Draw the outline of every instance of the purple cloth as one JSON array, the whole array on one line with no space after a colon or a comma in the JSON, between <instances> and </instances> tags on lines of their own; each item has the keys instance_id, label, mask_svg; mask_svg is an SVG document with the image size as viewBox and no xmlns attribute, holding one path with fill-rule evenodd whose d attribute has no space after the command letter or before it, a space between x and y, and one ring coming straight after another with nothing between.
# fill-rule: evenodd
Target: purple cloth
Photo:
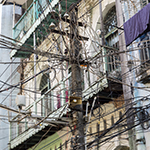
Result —
<instances>
[{"instance_id":1,"label":"purple cloth","mask_svg":"<svg viewBox=\"0 0 150 150\"><path fill-rule=\"evenodd\" d=\"M148 4L142 9L126 22L125 22L123 26L124 26L124 30L126 43L126 46L130 45L133 41L139 37L144 33L150 31L150 24L149 26L150 22L150 3Z\"/></svg>"}]
</instances>

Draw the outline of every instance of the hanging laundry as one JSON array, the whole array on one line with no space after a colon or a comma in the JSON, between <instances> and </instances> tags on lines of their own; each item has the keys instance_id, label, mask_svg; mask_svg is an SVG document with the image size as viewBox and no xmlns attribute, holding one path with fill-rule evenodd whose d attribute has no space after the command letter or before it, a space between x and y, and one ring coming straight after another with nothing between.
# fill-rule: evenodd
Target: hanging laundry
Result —
<instances>
[{"instance_id":1,"label":"hanging laundry","mask_svg":"<svg viewBox=\"0 0 150 150\"><path fill-rule=\"evenodd\" d=\"M142 9L126 22L125 22L123 26L124 26L124 30L126 43L126 46L130 45L131 43L143 34L149 31L150 31L150 3L148 4Z\"/></svg>"}]
</instances>

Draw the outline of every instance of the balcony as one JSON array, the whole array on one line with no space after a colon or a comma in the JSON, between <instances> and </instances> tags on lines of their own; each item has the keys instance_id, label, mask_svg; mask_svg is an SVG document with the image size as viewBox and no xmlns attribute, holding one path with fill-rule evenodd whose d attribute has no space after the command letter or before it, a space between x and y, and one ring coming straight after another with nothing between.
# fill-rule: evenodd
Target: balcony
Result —
<instances>
[{"instance_id":1,"label":"balcony","mask_svg":"<svg viewBox=\"0 0 150 150\"><path fill-rule=\"evenodd\" d=\"M22 129L24 126L30 125L30 127L28 128L13 139L10 142L10 147L12 150L25 149L23 148L27 149L30 148L36 144L46 132L50 127L51 125L51 129L48 133L43 139L44 139L52 135L60 129L64 127L69 121L69 119L64 121L56 121L60 118L67 112L68 105L67 104L62 107L59 108L59 109L52 112L51 113L45 121L35 126L34 127L35 121L39 120L42 120L40 116L36 115L31 115L31 116L26 118L26 122L25 122L23 127L23 123L22 125ZM20 125L22 121L23 122L23 120L19 123ZM20 130L21 128L21 127L19 128ZM28 119L31 118L30 120ZM54 118L55 116L55 120ZM13 127L14 129L14 126Z\"/></svg>"},{"instance_id":2,"label":"balcony","mask_svg":"<svg viewBox=\"0 0 150 150\"><path fill-rule=\"evenodd\" d=\"M120 92L124 91L122 89L122 85L120 81L122 80L121 71L121 65L119 53L118 54L119 50L117 48L113 47L111 47L107 46L105 49L105 67L107 72L106 73L107 75L108 85L112 92L113 90L114 94L116 91Z\"/></svg>"},{"instance_id":3,"label":"balcony","mask_svg":"<svg viewBox=\"0 0 150 150\"><path fill-rule=\"evenodd\" d=\"M117 78L118 79L122 79L120 78L121 72L121 67L120 58L119 54L114 54L117 53L118 53L118 49L114 48L111 49L111 47L108 49L107 47L105 52L106 56L105 58L106 60L107 65L106 63L106 69L109 77Z\"/></svg>"},{"instance_id":4,"label":"balcony","mask_svg":"<svg viewBox=\"0 0 150 150\"><path fill-rule=\"evenodd\" d=\"M51 17L51 13L50 13L54 8L57 13L58 16L58 4L59 0L41 0L37 1L37 0L33 3L32 3L23 15L19 20L13 29L13 38L18 41L20 41L19 45L24 46L28 44L29 45L33 46L33 31L40 40L44 40L50 33L51 32L46 29L48 29L51 22L55 22L54 23L58 22L58 19L52 19ZM30 56L32 54L28 52L20 52L16 50L13 50L10 55L12 56L10 57L16 57L25 58ZM61 1L60 3L62 8L62 12L61 10L62 15L65 13L66 9L66 3L65 1ZM77 2L77 0L68 0L67 3L67 9L69 9L70 5L73 3Z\"/></svg>"},{"instance_id":5,"label":"balcony","mask_svg":"<svg viewBox=\"0 0 150 150\"><path fill-rule=\"evenodd\" d=\"M55 85L50 89L45 92L41 97L32 103L27 106L24 110L26 110L27 114L28 115L23 115L19 114L10 121L10 126L12 127L10 133L11 133L10 140L11 138L10 145L11 149L15 150L22 149L23 149L24 146L26 150L27 149L35 145L51 126L51 129L47 135L43 137L46 138L55 133L66 125L70 121L68 117L66 117L67 112L71 110L68 107L68 91L64 91L64 84L69 81L67 80L71 77L69 75L69 77L64 79L64 80L59 83ZM26 102L29 102L28 97L26 97ZM63 88L62 92L61 92L60 88ZM18 134L13 134L16 133Z\"/></svg>"},{"instance_id":6,"label":"balcony","mask_svg":"<svg viewBox=\"0 0 150 150\"><path fill-rule=\"evenodd\" d=\"M11 137L10 146L12 150L24 149L21 147L25 147L25 149L27 149L35 145L40 139L47 131L51 126L52 128L44 138L47 138L55 133L59 130L64 127L71 121L67 116L66 113L71 111L68 107L68 103L69 91L63 89L69 89L70 85L69 85L71 74L69 74L68 77L58 83L54 85L49 89L38 99L30 104L25 108L25 112L30 112L26 114L28 115L20 115L20 114L13 118L10 122L10 126L13 127L11 131ZM105 91L106 89L106 94L110 93L108 86L107 81L108 80L104 77L104 78L100 79L92 84L89 88L85 89L82 94L83 94L84 99L82 100L84 101L91 98L92 97L97 93L93 92L93 90L98 92ZM14 132L15 126L19 126L16 129L15 133L18 133L14 135ZM107 98L105 102L107 102L111 100L112 99ZM28 97L26 97L26 102L29 102ZM86 105L86 103L83 102L84 109ZM64 85L68 85L69 87L68 87ZM90 108L93 104L89 104L91 105ZM104 100L104 98L101 99ZM29 113L32 112L34 113Z\"/></svg>"},{"instance_id":7,"label":"balcony","mask_svg":"<svg viewBox=\"0 0 150 150\"><path fill-rule=\"evenodd\" d=\"M38 26L48 14L52 9L52 8L47 6L51 5L53 8L58 2L58 0L54 0L52 1L50 0L49 3L45 0L41 0L43 1L37 1L34 3L32 3L20 19L17 23L13 29L13 38L24 43L23 36L29 36L27 35L26 35L33 25L34 25L35 30ZM34 30L33 28L32 30Z\"/></svg>"}]
</instances>

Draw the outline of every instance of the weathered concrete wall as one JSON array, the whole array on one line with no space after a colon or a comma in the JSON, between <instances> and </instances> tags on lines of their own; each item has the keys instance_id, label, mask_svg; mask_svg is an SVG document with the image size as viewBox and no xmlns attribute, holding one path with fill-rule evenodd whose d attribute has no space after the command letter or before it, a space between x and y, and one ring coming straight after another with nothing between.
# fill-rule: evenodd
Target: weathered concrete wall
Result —
<instances>
[{"instance_id":1,"label":"weathered concrete wall","mask_svg":"<svg viewBox=\"0 0 150 150\"><path fill-rule=\"evenodd\" d=\"M0 7L0 29L0 34L10 37L12 37L13 17L13 5L4 5ZM17 69L18 65L14 64L8 65L10 64L0 64L0 81L1 81L5 82L10 85L18 83L20 79L19 74L16 69ZM15 104L15 100L16 96L19 91L18 89L13 89L11 90L10 90L0 93L0 103L4 104L8 106L16 107L17 108ZM3 149L7 147L8 146L9 138L9 125L8 120L0 120L0 133L1 137L0 142L0 149ZM0 62L11 62L10 57L10 50L0 48ZM5 109L0 109L0 115L8 115L8 111L4 110ZM9 86L2 84L4 83L0 82L0 85L1 89L7 88ZM21 13L21 10L19 6L16 6L16 13L19 14ZM18 63L19 59L14 59L13 62L17 61ZM16 114L9 113L9 117L10 115L14 115ZM13 135L17 133L12 133L12 136L15 136ZM8 97L6 96L9 94L10 94ZM8 119L7 116L6 119Z\"/></svg>"}]
</instances>

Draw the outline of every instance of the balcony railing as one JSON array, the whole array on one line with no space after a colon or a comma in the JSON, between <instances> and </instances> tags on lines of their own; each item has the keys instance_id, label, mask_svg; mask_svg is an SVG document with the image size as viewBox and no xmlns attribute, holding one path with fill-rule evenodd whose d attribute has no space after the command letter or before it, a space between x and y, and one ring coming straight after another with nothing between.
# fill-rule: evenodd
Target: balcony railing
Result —
<instances>
[{"instance_id":1,"label":"balcony railing","mask_svg":"<svg viewBox=\"0 0 150 150\"><path fill-rule=\"evenodd\" d=\"M19 20L13 29L13 33L14 39L19 40L24 36L34 23L41 15L49 5L50 2L51 4L52 0L36 0L35 2L30 5L30 6Z\"/></svg>"},{"instance_id":2,"label":"balcony railing","mask_svg":"<svg viewBox=\"0 0 150 150\"><path fill-rule=\"evenodd\" d=\"M139 50L140 60L140 64L139 62L136 70L136 74L139 79L138 80L144 83L149 83L150 81L150 77L149 79L150 75L150 41L148 36L147 35L146 40L144 40L139 43Z\"/></svg>"},{"instance_id":3,"label":"balcony railing","mask_svg":"<svg viewBox=\"0 0 150 150\"><path fill-rule=\"evenodd\" d=\"M67 113L68 99L69 94L68 87L65 88L65 85L67 85L70 75L62 81L55 85L50 89L45 92L45 94L44 94L34 102L28 106L24 109L26 112L30 112L32 110L33 113L29 114L31 113L28 114L24 117L17 116L13 119L12 120L10 125L16 128L11 129L10 127L10 137L11 141L16 141L16 137L17 138L23 135L27 135L26 134L30 129L33 134L39 126L42 130L44 128L43 126L41 127L38 125L36 125L41 119L47 116L48 122L43 122L45 123L49 123L51 122L55 123L56 120L60 118L65 114ZM27 97L26 96L26 100L29 101ZM20 120L19 123L18 125L18 120ZM48 126L45 124L44 124L44 126ZM37 130L38 132L40 129ZM34 129L35 127L35 131Z\"/></svg>"},{"instance_id":4,"label":"balcony railing","mask_svg":"<svg viewBox=\"0 0 150 150\"><path fill-rule=\"evenodd\" d=\"M147 66L149 63L148 59L149 61L150 59L150 40L144 40L146 41L142 41L140 45L140 57L142 66L148 67Z\"/></svg>"},{"instance_id":5,"label":"balcony railing","mask_svg":"<svg viewBox=\"0 0 150 150\"><path fill-rule=\"evenodd\" d=\"M111 48L107 49L106 49L105 53L106 55L105 59L106 63L106 69L108 73L109 76L117 78L121 78L119 77L121 72L121 68L120 57L118 53L117 55L118 50L116 49L115 51L115 48L109 49Z\"/></svg>"}]
</instances>

